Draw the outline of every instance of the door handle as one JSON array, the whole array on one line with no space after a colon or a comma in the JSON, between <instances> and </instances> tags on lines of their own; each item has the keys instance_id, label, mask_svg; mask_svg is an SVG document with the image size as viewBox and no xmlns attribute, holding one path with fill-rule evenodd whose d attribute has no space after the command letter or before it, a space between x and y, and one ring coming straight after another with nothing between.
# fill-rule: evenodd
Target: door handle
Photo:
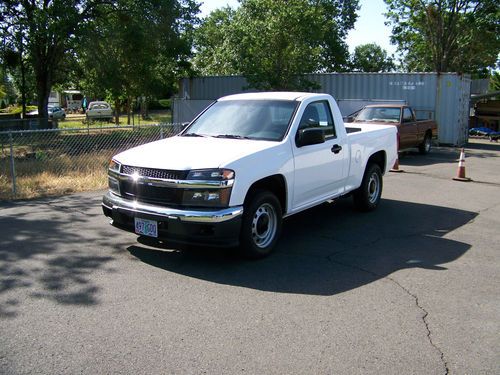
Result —
<instances>
[{"instance_id":1,"label":"door handle","mask_svg":"<svg viewBox=\"0 0 500 375\"><path fill-rule=\"evenodd\" d=\"M332 146L331 151L332 152L335 154L338 154L342 149L342 147L340 145L336 144Z\"/></svg>"}]
</instances>

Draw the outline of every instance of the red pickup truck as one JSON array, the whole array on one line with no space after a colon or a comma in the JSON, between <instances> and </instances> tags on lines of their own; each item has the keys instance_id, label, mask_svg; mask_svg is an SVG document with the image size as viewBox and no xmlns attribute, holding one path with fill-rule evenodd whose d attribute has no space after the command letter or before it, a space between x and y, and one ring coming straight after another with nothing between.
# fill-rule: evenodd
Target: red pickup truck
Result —
<instances>
[{"instance_id":1,"label":"red pickup truck","mask_svg":"<svg viewBox=\"0 0 500 375\"><path fill-rule=\"evenodd\" d=\"M414 112L412 108L406 105L400 105L389 104L385 105L368 105L359 111L354 119L354 123L373 124L379 124L384 125L391 124L397 127L398 131L398 151L416 147L418 148L421 154L425 154L429 152L432 144L432 140L437 138L437 125L435 121L431 120L417 120Z\"/></svg>"}]
</instances>

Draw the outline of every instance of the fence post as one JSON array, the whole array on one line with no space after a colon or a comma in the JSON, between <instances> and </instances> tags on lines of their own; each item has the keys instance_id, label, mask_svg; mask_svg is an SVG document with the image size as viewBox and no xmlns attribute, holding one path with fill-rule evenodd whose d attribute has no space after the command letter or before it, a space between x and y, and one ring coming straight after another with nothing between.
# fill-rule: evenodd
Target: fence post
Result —
<instances>
[{"instance_id":1,"label":"fence post","mask_svg":"<svg viewBox=\"0 0 500 375\"><path fill-rule=\"evenodd\" d=\"M16 196L16 180L15 167L14 158L13 143L13 139L12 134L13 133L9 132L10 152L10 165L12 180L12 187L13 197L15 200Z\"/></svg>"},{"instance_id":2,"label":"fence post","mask_svg":"<svg viewBox=\"0 0 500 375\"><path fill-rule=\"evenodd\" d=\"M163 139L164 137L163 131L163 127L162 124L159 125L160 129L160 139Z\"/></svg>"}]
</instances>

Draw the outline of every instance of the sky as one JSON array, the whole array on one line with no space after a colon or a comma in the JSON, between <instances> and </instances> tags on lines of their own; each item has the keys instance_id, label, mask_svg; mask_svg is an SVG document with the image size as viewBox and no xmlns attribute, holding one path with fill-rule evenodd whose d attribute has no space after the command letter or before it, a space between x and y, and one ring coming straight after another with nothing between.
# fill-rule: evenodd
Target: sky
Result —
<instances>
[{"instance_id":1,"label":"sky","mask_svg":"<svg viewBox=\"0 0 500 375\"><path fill-rule=\"evenodd\" d=\"M351 54L357 45L369 43L376 43L388 52L389 55L395 53L396 47L390 44L390 27L384 26L385 18L383 14L386 10L386 6L382 0L360 0L361 9L358 12L358 18L356 22L355 27L348 35L347 42ZM238 6L238 0L200 0L204 2L201 7L201 16L203 17L209 14L213 10L228 5L234 8Z\"/></svg>"}]
</instances>

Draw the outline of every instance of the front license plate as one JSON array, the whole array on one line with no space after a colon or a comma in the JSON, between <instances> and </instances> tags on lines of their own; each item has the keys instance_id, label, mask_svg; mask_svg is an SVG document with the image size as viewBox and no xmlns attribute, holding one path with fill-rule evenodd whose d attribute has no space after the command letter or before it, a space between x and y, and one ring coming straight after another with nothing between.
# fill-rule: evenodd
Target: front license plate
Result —
<instances>
[{"instance_id":1,"label":"front license plate","mask_svg":"<svg viewBox=\"0 0 500 375\"><path fill-rule=\"evenodd\" d=\"M135 233L143 235L153 237L158 237L158 226L156 221L143 219L139 218L135 218Z\"/></svg>"}]
</instances>

